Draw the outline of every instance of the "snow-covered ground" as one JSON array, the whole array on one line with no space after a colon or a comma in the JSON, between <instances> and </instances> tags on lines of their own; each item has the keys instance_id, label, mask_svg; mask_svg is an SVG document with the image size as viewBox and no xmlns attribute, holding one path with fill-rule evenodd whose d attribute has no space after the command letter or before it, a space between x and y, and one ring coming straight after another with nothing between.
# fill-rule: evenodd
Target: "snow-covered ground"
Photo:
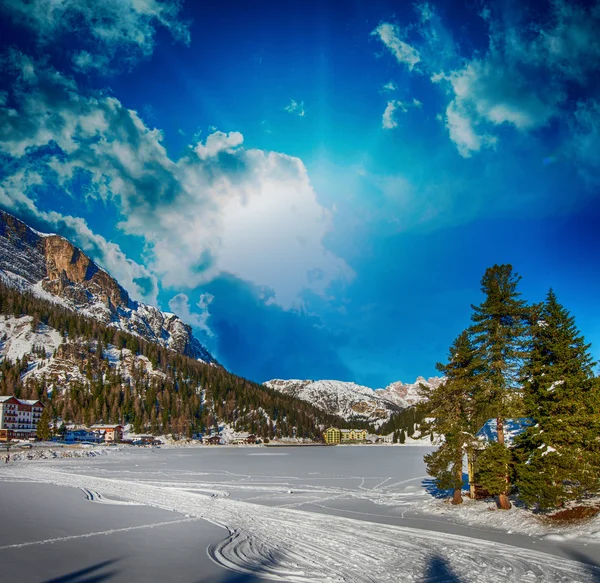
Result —
<instances>
[{"instance_id":1,"label":"snow-covered ground","mask_svg":"<svg viewBox=\"0 0 600 583\"><path fill-rule=\"evenodd\" d=\"M600 524L596 519L579 528L549 527L518 508L507 512L488 510L488 503L466 504L457 509L432 496L429 483L424 474L421 448L382 447L356 448L203 448L179 450L123 450L119 455L89 460L59 460L0 467L0 493L3 479L36 481L81 488L107 499L128 500L204 519L227 528L230 536L211 545L208 552L215 562L239 572L260 573L261 578L294 582L479 581L598 581L600 569L568 559L598 552ZM572 538L567 544L558 538Z\"/></svg>"}]
</instances>

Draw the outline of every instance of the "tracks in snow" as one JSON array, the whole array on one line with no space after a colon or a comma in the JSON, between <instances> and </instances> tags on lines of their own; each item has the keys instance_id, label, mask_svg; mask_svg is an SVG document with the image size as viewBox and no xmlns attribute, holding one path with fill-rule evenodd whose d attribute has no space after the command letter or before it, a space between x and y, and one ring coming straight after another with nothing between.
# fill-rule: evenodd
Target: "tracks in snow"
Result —
<instances>
[{"instance_id":1,"label":"tracks in snow","mask_svg":"<svg viewBox=\"0 0 600 583\"><path fill-rule=\"evenodd\" d=\"M179 489L136 482L79 475L38 467L16 467L10 471L14 478L31 479L103 493L104 496L119 497L205 519L228 529L229 537L210 546L208 552L212 559L227 568L243 573L260 573L260 577L294 583L389 583L422 581L435 561L443 561L461 581L483 583L499 581L526 583L540 582L553 583L593 582L600 578L600 569L539 552L471 538L424 530L358 521L343 517L261 506L224 498L212 498Z\"/></svg>"}]
</instances>

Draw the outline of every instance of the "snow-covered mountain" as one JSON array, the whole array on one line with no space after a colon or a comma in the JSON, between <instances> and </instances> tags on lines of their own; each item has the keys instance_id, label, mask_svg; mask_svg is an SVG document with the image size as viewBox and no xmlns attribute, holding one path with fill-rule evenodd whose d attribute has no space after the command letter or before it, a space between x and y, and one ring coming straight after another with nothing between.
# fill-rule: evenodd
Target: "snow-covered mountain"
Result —
<instances>
[{"instance_id":1,"label":"snow-covered mountain","mask_svg":"<svg viewBox=\"0 0 600 583\"><path fill-rule=\"evenodd\" d=\"M39 233L17 218L0 210L0 277L9 286L31 291L35 295L65 306L121 330L129 332L188 356L210 363L216 363L215 359L193 335L190 327L174 314L163 312L156 307L133 301L117 281L65 238L58 235Z\"/></svg>"},{"instance_id":2,"label":"snow-covered mountain","mask_svg":"<svg viewBox=\"0 0 600 583\"><path fill-rule=\"evenodd\" d=\"M26 384L29 380L43 380L48 392L57 390L60 394L77 383L88 386L90 382L81 357L84 342L66 341L60 332L44 324L34 325L32 316L27 315L18 317L10 315L0 314L0 360L6 359L12 363L27 358L27 369L21 376L21 381ZM142 372L151 381L156 378L165 381L166 375L155 368L147 357L135 354L125 348L120 350L111 345L103 347L102 354L97 356L103 358L109 367L118 372L122 381L127 382L134 378L135 371ZM94 347L98 347L96 341L91 341ZM91 366L90 360L86 360L86 365ZM103 368L98 365L97 370Z\"/></svg>"},{"instance_id":3,"label":"snow-covered mountain","mask_svg":"<svg viewBox=\"0 0 600 583\"><path fill-rule=\"evenodd\" d=\"M375 393L380 396L395 403L402 408L406 408L421 402L423 399L420 394L420 385L436 388L444 381L444 377L430 377L429 379L419 376L414 383L405 383L398 381L392 383L383 389L376 389Z\"/></svg>"},{"instance_id":4,"label":"snow-covered mountain","mask_svg":"<svg viewBox=\"0 0 600 583\"><path fill-rule=\"evenodd\" d=\"M330 380L286 380L276 379L265 382L265 386L308 402L330 414L337 415L349 421L353 419L370 422L378 426L382 425L394 413L418 403L421 399L418 389L420 383L431 386L438 386L444 379L435 377L427 380L422 377L418 377L415 383L407 384L400 382L393 383L384 389L374 390L368 387L349 382Z\"/></svg>"}]
</instances>

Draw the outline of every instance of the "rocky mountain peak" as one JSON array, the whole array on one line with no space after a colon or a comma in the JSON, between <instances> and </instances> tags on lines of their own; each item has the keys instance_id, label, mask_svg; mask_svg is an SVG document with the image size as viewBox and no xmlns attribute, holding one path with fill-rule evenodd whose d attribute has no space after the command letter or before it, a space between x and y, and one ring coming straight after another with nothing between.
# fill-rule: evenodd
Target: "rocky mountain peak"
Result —
<instances>
[{"instance_id":1,"label":"rocky mountain peak","mask_svg":"<svg viewBox=\"0 0 600 583\"><path fill-rule=\"evenodd\" d=\"M45 297L122 330L136 334L146 339L191 357L214 363L214 359L206 349L193 335L191 328L175 315L165 313L155 307L132 301L127 292L116 280L100 267L80 249L62 236L37 232L22 221L4 211L0 211L0 275L7 284L22 289L29 289L35 294Z\"/></svg>"}]
</instances>

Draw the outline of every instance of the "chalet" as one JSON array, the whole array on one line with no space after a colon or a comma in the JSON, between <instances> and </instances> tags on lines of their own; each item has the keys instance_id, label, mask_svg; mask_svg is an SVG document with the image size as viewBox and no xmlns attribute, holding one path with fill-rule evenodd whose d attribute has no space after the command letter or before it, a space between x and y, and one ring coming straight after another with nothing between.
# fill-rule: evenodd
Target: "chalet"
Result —
<instances>
[{"instance_id":1,"label":"chalet","mask_svg":"<svg viewBox=\"0 0 600 583\"><path fill-rule=\"evenodd\" d=\"M31 400L19 399L13 396L0 396L0 441L8 441L12 439L28 439L36 437L38 423L45 406L38 400Z\"/></svg>"},{"instance_id":2,"label":"chalet","mask_svg":"<svg viewBox=\"0 0 600 583\"><path fill-rule=\"evenodd\" d=\"M123 437L123 426L119 424L94 424L90 429L95 432L98 432L100 436L100 441L104 441L108 443L116 443L121 441Z\"/></svg>"},{"instance_id":3,"label":"chalet","mask_svg":"<svg viewBox=\"0 0 600 583\"><path fill-rule=\"evenodd\" d=\"M206 438L203 439L203 443L207 444L208 445L220 445L221 443L221 437L218 435L211 435L210 437Z\"/></svg>"},{"instance_id":4,"label":"chalet","mask_svg":"<svg viewBox=\"0 0 600 583\"><path fill-rule=\"evenodd\" d=\"M256 436L247 432L234 432L229 439L229 444L255 444L257 440Z\"/></svg>"}]
</instances>

